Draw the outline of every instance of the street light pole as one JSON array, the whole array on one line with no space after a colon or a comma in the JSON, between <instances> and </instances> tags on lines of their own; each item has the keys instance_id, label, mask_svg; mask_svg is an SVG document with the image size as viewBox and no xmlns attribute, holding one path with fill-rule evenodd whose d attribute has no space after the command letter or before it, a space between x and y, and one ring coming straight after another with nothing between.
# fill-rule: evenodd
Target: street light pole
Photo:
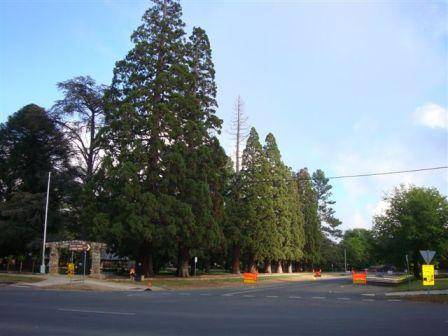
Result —
<instances>
[{"instance_id":1,"label":"street light pole","mask_svg":"<svg viewBox=\"0 0 448 336\"><path fill-rule=\"evenodd\" d=\"M46 242L47 222L48 212L49 198L50 182L51 176L51 172L49 172L48 175L47 193L46 202L45 212L44 229L43 243L42 252L42 265L41 263L40 273L45 274L45 248Z\"/></svg>"}]
</instances>

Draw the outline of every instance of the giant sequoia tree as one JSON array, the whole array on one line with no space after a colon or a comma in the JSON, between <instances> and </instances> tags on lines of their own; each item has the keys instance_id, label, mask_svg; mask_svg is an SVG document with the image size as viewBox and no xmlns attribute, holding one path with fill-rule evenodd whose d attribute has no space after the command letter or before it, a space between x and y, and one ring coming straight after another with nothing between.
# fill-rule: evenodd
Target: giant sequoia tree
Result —
<instances>
[{"instance_id":1,"label":"giant sequoia tree","mask_svg":"<svg viewBox=\"0 0 448 336\"><path fill-rule=\"evenodd\" d=\"M308 172L307 168L302 168L297 175L297 177L299 200L301 204L301 209L304 221L305 242L304 249L304 259L305 263L312 267L320 261L320 247L322 239L322 235L318 213L318 206L316 194L313 188L311 178Z\"/></svg>"},{"instance_id":2,"label":"giant sequoia tree","mask_svg":"<svg viewBox=\"0 0 448 336\"><path fill-rule=\"evenodd\" d=\"M241 177L241 189L242 195L241 206L244 210L242 219L243 225L244 248L246 256L248 267L252 270L256 268L257 263L276 256L275 254L279 244L279 236L276 232L276 223L273 199L271 194L270 177L270 168L264 152L260 143L258 134L254 128L251 128L246 147L243 151Z\"/></svg>"},{"instance_id":3,"label":"giant sequoia tree","mask_svg":"<svg viewBox=\"0 0 448 336\"><path fill-rule=\"evenodd\" d=\"M123 249L122 253L132 253L144 266L144 274L153 274L153 258L155 253L162 254L171 259L178 258L178 275L187 277L191 254L216 248L222 237L219 222L222 218L222 177L227 159L214 134L220 130L221 120L216 117L216 89L210 46L204 30L195 27L190 38L186 43L181 7L178 1L158 0L143 16L143 24L131 35L134 46L125 59L117 63L111 88L107 96L108 102L103 136L106 155L104 166L105 192L109 206L96 221L110 227L117 246L133 246L135 250Z\"/></svg>"}]
</instances>

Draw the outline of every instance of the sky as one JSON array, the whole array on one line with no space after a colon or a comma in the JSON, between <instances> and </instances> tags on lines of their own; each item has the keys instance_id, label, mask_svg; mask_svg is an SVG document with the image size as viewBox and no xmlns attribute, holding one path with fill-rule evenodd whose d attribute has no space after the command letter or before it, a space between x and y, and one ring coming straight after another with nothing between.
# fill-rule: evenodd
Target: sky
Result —
<instances>
[{"instance_id":1,"label":"sky","mask_svg":"<svg viewBox=\"0 0 448 336\"><path fill-rule=\"evenodd\" d=\"M305 166L311 171L321 169L329 176L422 168L448 165L448 1L387 1L285 1L190 0L181 2L188 34L194 26L204 27L211 41L218 88L218 114L224 121L221 141L228 154L232 155L233 143L229 133L236 96L240 95L244 102L244 112L263 140L270 131L275 135L285 163L296 171ZM130 35L139 24L149 1L137 0L28 0L0 0L0 123L26 104L35 103L49 109L61 96L54 84L79 75L89 75L101 83L110 84L115 62L123 58L131 48ZM374 214L381 214L387 206L382 198L400 183L438 188L443 194L448 194L448 180L447 169L428 172L349 179L332 180L336 214L342 221L342 229L371 228Z\"/></svg>"}]
</instances>

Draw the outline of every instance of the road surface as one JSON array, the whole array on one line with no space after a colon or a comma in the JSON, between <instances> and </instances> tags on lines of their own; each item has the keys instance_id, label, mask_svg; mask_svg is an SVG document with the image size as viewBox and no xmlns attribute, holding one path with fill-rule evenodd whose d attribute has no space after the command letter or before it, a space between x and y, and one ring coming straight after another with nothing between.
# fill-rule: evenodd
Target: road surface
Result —
<instances>
[{"instance_id":1,"label":"road surface","mask_svg":"<svg viewBox=\"0 0 448 336\"><path fill-rule=\"evenodd\" d=\"M151 292L78 292L39 290L11 285L0 288L0 335L188 335L354 335L358 336L377 335L448 335L448 306L442 304L409 302L385 297L377 287L355 287L346 280L327 280L323 281L277 284L262 288Z\"/></svg>"}]
</instances>

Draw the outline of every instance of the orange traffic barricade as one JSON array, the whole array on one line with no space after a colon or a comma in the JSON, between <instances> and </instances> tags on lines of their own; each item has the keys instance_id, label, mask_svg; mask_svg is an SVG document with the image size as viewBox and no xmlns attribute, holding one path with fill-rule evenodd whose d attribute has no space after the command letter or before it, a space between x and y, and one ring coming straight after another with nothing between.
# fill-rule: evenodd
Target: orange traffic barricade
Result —
<instances>
[{"instance_id":1,"label":"orange traffic barricade","mask_svg":"<svg viewBox=\"0 0 448 336\"><path fill-rule=\"evenodd\" d=\"M254 284L258 281L257 280L258 273L251 273L245 272L247 273L243 273L243 283L246 284Z\"/></svg>"},{"instance_id":2,"label":"orange traffic barricade","mask_svg":"<svg viewBox=\"0 0 448 336\"><path fill-rule=\"evenodd\" d=\"M317 270L313 270L314 275L315 279L317 277L321 277L321 269Z\"/></svg>"},{"instance_id":3,"label":"orange traffic barricade","mask_svg":"<svg viewBox=\"0 0 448 336\"><path fill-rule=\"evenodd\" d=\"M362 284L366 285L366 280L367 272L363 272L357 273L356 272L352 270L352 274L353 284Z\"/></svg>"}]
</instances>

